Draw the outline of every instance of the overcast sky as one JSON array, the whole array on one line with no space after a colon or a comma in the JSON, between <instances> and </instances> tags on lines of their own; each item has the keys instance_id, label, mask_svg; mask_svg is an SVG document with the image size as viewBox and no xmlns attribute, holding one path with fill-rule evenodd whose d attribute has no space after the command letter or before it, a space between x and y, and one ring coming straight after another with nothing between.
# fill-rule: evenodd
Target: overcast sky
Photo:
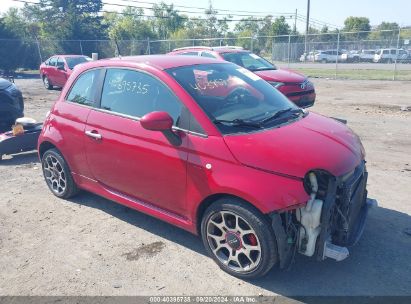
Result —
<instances>
[{"instance_id":1,"label":"overcast sky","mask_svg":"<svg viewBox=\"0 0 411 304\"><path fill-rule=\"evenodd\" d=\"M383 21L396 22L402 26L411 25L411 0L341 0L337 1L323 0L311 0L311 18L342 27L345 18L349 16L364 16L369 18L372 25L377 25ZM263 12L267 14L286 13L294 13L296 8L299 14L305 16L306 12L307 0L222 0L218 1L214 0L211 2L216 9L241 11ZM194 7L207 7L209 0L199 0L195 1L191 0L165 0L164 2L171 4ZM161 2L154 0L142 0L139 5L136 0L131 2L119 0L103 0L104 3L130 4L137 6L152 6L146 2ZM22 7L22 3L9 0L0 0L0 12L4 12L11 7ZM105 5L104 10L120 10L122 7L110 6ZM201 10L178 7L179 10L196 11L201 15ZM300 30L304 28L304 21L300 20L297 23ZM243 17L237 16L233 16L234 19L240 19ZM38 0L27 0L35 3ZM293 18L288 21L292 24ZM226 13L226 11L220 11L220 13ZM321 27L318 23L314 25ZM151 12L147 9L147 14ZM239 12L236 14L245 14Z\"/></svg>"}]
</instances>

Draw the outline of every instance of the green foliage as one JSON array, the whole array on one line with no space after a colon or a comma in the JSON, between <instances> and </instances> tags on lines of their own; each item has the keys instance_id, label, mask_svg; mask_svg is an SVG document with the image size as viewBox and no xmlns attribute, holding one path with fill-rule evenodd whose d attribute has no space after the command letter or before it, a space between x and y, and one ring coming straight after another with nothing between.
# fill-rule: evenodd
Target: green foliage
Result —
<instances>
[{"instance_id":1,"label":"green foliage","mask_svg":"<svg viewBox=\"0 0 411 304\"><path fill-rule=\"evenodd\" d=\"M367 37L369 33L366 33L371 30L370 21L367 17L357 17L351 16L347 18L346 18L344 22L344 26L343 31L346 32L364 32L362 33L358 33L358 35L356 35L357 39L363 39Z\"/></svg>"}]
</instances>

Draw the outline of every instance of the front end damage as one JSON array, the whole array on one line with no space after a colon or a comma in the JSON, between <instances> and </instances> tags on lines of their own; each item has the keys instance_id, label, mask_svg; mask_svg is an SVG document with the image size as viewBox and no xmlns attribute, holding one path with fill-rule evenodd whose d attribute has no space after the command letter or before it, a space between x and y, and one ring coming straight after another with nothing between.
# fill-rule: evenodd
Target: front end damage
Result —
<instances>
[{"instance_id":1,"label":"front end damage","mask_svg":"<svg viewBox=\"0 0 411 304\"><path fill-rule=\"evenodd\" d=\"M288 267L294 258L296 252L309 256L314 256L319 260L323 260L328 257L340 261L348 257L349 253L348 248L356 244L363 233L368 210L372 206L377 204L375 200L367 198L366 184L368 175L364 161L353 170L341 177L335 177L325 171L317 170L308 173L304 179L304 186L310 197L305 206L297 209L271 213L272 227L277 239L277 245L281 269Z\"/></svg>"}]
</instances>

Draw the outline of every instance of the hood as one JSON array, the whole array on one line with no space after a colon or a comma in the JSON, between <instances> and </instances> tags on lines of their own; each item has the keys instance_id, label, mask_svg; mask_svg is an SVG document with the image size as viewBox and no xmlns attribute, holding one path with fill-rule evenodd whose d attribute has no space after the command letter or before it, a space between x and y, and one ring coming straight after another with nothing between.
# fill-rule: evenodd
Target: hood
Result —
<instances>
[{"instance_id":1,"label":"hood","mask_svg":"<svg viewBox=\"0 0 411 304\"><path fill-rule=\"evenodd\" d=\"M12 84L11 82L3 78L0 78L0 90L2 90L8 87Z\"/></svg>"},{"instance_id":2,"label":"hood","mask_svg":"<svg viewBox=\"0 0 411 304\"><path fill-rule=\"evenodd\" d=\"M310 112L306 117L288 125L250 134L230 135L224 137L226 143L236 159L243 164L252 167L277 173L303 178L308 171L315 169L323 169L336 176L340 176L350 171L358 165L363 158L362 145L358 137L345 125L332 119Z\"/></svg>"},{"instance_id":3,"label":"hood","mask_svg":"<svg viewBox=\"0 0 411 304\"><path fill-rule=\"evenodd\" d=\"M267 81L272 81L288 83L299 83L304 82L306 78L305 76L293 71L284 69L279 69L275 70L255 71L253 72L262 78Z\"/></svg>"}]
</instances>

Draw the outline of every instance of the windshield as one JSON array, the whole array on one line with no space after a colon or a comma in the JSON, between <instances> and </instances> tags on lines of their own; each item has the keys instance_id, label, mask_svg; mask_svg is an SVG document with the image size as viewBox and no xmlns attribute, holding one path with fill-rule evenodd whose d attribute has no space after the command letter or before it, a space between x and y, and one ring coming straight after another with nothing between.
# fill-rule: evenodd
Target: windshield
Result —
<instances>
[{"instance_id":1,"label":"windshield","mask_svg":"<svg viewBox=\"0 0 411 304\"><path fill-rule=\"evenodd\" d=\"M76 65L92 60L90 58L86 57L65 57L66 61L69 68L69 69L73 69Z\"/></svg>"},{"instance_id":2,"label":"windshield","mask_svg":"<svg viewBox=\"0 0 411 304\"><path fill-rule=\"evenodd\" d=\"M209 64L179 67L167 70L168 73L189 93L223 134L227 134L249 132L270 127L276 124L281 124L296 117L294 111L301 113L301 110L292 103L272 86L258 76L248 70L229 63L222 63L220 64Z\"/></svg>"},{"instance_id":3,"label":"windshield","mask_svg":"<svg viewBox=\"0 0 411 304\"><path fill-rule=\"evenodd\" d=\"M222 53L221 56L227 61L234 63L247 69L252 71L265 70L276 70L275 66L263 58L259 56L249 52L229 52L227 53Z\"/></svg>"}]
</instances>

